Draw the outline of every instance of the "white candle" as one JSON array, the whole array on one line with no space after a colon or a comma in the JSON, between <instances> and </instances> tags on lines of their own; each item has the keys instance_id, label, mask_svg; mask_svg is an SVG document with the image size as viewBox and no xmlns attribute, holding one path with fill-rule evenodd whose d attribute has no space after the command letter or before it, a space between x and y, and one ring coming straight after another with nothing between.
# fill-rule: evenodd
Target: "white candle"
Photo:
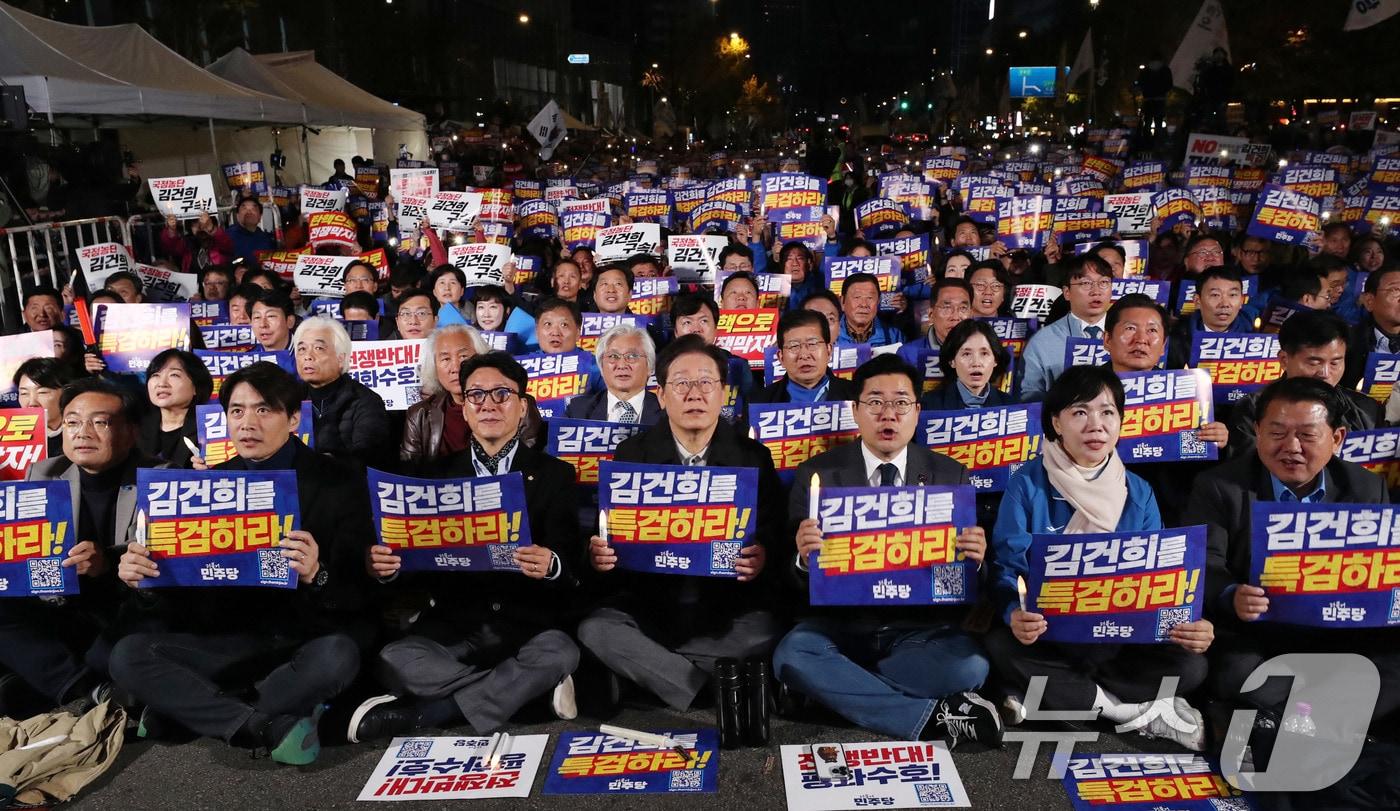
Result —
<instances>
[{"instance_id":1,"label":"white candle","mask_svg":"<svg viewBox=\"0 0 1400 811\"><path fill-rule=\"evenodd\" d=\"M147 519L145 510L138 511L136 529L137 541L145 546L147 539L147 526L146 528Z\"/></svg>"},{"instance_id":2,"label":"white candle","mask_svg":"<svg viewBox=\"0 0 1400 811\"><path fill-rule=\"evenodd\" d=\"M602 733L618 738L628 740L663 749L670 749L677 745L675 741L668 736L645 732L604 724L599 728Z\"/></svg>"},{"instance_id":3,"label":"white candle","mask_svg":"<svg viewBox=\"0 0 1400 811\"><path fill-rule=\"evenodd\" d=\"M599 514L599 536L606 544L609 540L608 533L607 518L605 510L600 509Z\"/></svg>"},{"instance_id":4,"label":"white candle","mask_svg":"<svg viewBox=\"0 0 1400 811\"><path fill-rule=\"evenodd\" d=\"M818 473L814 472L811 477L809 491L809 515L808 517L819 522L820 486L820 481Z\"/></svg>"},{"instance_id":5,"label":"white candle","mask_svg":"<svg viewBox=\"0 0 1400 811\"><path fill-rule=\"evenodd\" d=\"M194 456L200 456L199 447L188 437L182 437L183 441L186 446Z\"/></svg>"},{"instance_id":6,"label":"white candle","mask_svg":"<svg viewBox=\"0 0 1400 811\"><path fill-rule=\"evenodd\" d=\"M1018 575L1017 578L1017 588L1020 608L1023 612L1027 611L1027 605L1026 598L1027 590L1024 578Z\"/></svg>"}]
</instances>

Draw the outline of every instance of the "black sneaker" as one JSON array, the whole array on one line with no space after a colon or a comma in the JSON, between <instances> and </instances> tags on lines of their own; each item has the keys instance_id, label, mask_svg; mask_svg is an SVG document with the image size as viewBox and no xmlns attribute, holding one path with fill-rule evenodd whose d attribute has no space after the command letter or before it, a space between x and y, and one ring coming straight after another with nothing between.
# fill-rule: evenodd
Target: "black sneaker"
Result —
<instances>
[{"instance_id":1,"label":"black sneaker","mask_svg":"<svg viewBox=\"0 0 1400 811\"><path fill-rule=\"evenodd\" d=\"M961 740L977 741L989 747L999 747L1002 741L1003 724L996 707L990 702L974 692L966 691L945 697L936 703L932 717L924 729L926 733L931 731L947 737L952 749Z\"/></svg>"},{"instance_id":2,"label":"black sneaker","mask_svg":"<svg viewBox=\"0 0 1400 811\"><path fill-rule=\"evenodd\" d=\"M416 730L420 722L420 715L412 704L393 695L386 694L366 699L352 715L347 729L347 742L360 743L403 735Z\"/></svg>"}]
</instances>

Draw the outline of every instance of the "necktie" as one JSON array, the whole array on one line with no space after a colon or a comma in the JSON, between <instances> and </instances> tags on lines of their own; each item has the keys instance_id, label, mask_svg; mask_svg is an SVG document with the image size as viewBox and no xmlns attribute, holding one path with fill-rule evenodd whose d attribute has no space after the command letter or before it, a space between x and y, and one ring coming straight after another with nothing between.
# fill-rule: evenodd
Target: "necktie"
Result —
<instances>
[{"instance_id":1,"label":"necktie","mask_svg":"<svg viewBox=\"0 0 1400 811\"><path fill-rule=\"evenodd\" d=\"M704 462L703 455L698 454L687 457L686 462L686 466L703 466Z\"/></svg>"},{"instance_id":2,"label":"necktie","mask_svg":"<svg viewBox=\"0 0 1400 811\"><path fill-rule=\"evenodd\" d=\"M634 407L627 401L619 401L618 406L620 413L618 417L618 422L625 423L638 423L638 414Z\"/></svg>"},{"instance_id":3,"label":"necktie","mask_svg":"<svg viewBox=\"0 0 1400 811\"><path fill-rule=\"evenodd\" d=\"M1091 325L1084 328L1085 336L1091 339L1098 339L1102 333L1102 328Z\"/></svg>"},{"instance_id":4,"label":"necktie","mask_svg":"<svg viewBox=\"0 0 1400 811\"><path fill-rule=\"evenodd\" d=\"M896 467L890 463L882 463L876 468L880 475L880 486L891 486L895 484L896 478L898 472Z\"/></svg>"}]
</instances>

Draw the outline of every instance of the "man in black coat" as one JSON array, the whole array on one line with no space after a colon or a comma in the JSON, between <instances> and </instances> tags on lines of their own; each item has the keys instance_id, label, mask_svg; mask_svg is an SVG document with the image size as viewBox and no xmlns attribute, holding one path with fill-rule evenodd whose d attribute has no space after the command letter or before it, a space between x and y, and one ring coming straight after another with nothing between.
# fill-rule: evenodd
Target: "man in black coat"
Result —
<instances>
[{"instance_id":1,"label":"man in black coat","mask_svg":"<svg viewBox=\"0 0 1400 811\"><path fill-rule=\"evenodd\" d=\"M1244 694L1240 687L1259 665L1278 654L1346 652L1367 656L1379 669L1382 683L1373 718L1380 719L1400 708L1400 642L1394 631L1372 628L1354 630L1313 628L1258 621L1270 603L1265 589L1250 583L1252 509L1256 502L1388 504L1388 494L1383 480L1360 466L1334 457L1346 434L1339 392L1324 382L1305 376L1275 381L1258 398L1257 446L1254 450L1198 477L1183 516L1183 525L1207 525L1208 551L1203 614L1217 626L1217 641L1211 648L1211 687L1219 699L1281 714L1290 689L1286 681L1272 680Z\"/></svg>"},{"instance_id":2,"label":"man in black coat","mask_svg":"<svg viewBox=\"0 0 1400 811\"><path fill-rule=\"evenodd\" d=\"M968 606L912 606L875 608L810 606L808 599L809 558L822 549L822 529L816 517L808 515L811 478L816 473L821 487L964 485L969 481L964 466L915 442L922 375L895 355L881 355L860 366L853 381L858 388L855 413L860 439L825 452L798 466L789 503L789 533L796 538L796 554L780 563L802 587L793 600L804 618L782 640L773 656L777 678L863 727L903 740L927 739L939 734L995 745L1001 741L1001 722L995 707L975 693L988 676L989 662L979 642L960 628ZM958 552L980 565L987 547L984 530L976 526L960 530L955 542Z\"/></svg>"},{"instance_id":3,"label":"man in black coat","mask_svg":"<svg viewBox=\"0 0 1400 811\"><path fill-rule=\"evenodd\" d=\"M1366 312L1352 329L1348 345L1345 372L1341 379L1341 386L1351 388L1363 378L1369 353L1400 354L1400 266L1388 266L1371 273L1366 279L1360 302Z\"/></svg>"},{"instance_id":4,"label":"man in black coat","mask_svg":"<svg viewBox=\"0 0 1400 811\"><path fill-rule=\"evenodd\" d=\"M604 386L603 390L573 398L566 408L565 416L569 418L653 425L660 419L661 409L658 397L647 390L647 382L656 361L655 342L646 330L626 324L619 324L605 331L599 339L595 353L596 363Z\"/></svg>"},{"instance_id":5,"label":"man in black coat","mask_svg":"<svg viewBox=\"0 0 1400 811\"><path fill-rule=\"evenodd\" d=\"M401 560L389 546L375 545L371 551L369 572L381 582L427 590L433 601L405 637L386 646L378 656L378 676L396 693L367 699L352 716L347 737L352 743L408 734L417 728L458 726L467 722L477 734L488 734L504 726L525 703L553 690L553 709L562 720L577 717L572 678L580 650L564 630L577 581L573 569L581 555L574 468L525 444L520 439L527 409L528 375L518 362L504 352L490 352L465 361L460 372L471 439L469 448L444 460L438 473L447 480L517 473L522 474L532 543L518 548L512 558L519 572L417 572L399 576Z\"/></svg>"},{"instance_id":6,"label":"man in black coat","mask_svg":"<svg viewBox=\"0 0 1400 811\"><path fill-rule=\"evenodd\" d=\"M833 346L829 323L821 313L808 310L791 310L782 315L777 328L778 357L787 373L767 387L753 393L750 402L758 404L823 402L856 399L852 382L836 376L830 369Z\"/></svg>"},{"instance_id":7,"label":"man in black coat","mask_svg":"<svg viewBox=\"0 0 1400 811\"><path fill-rule=\"evenodd\" d=\"M402 432L392 432L384 402L378 394L348 374L352 348L351 339L342 324L327 316L312 316L299 325L291 341L298 376L308 384L314 416L315 448L348 463L362 467L388 468L394 455L394 438Z\"/></svg>"},{"instance_id":8,"label":"man in black coat","mask_svg":"<svg viewBox=\"0 0 1400 811\"><path fill-rule=\"evenodd\" d=\"M315 726L323 704L342 692L357 676L362 649L371 641L374 625L364 617L365 559L372 542L371 517L363 475L328 456L309 449L296 438L305 386L275 364L259 361L229 376L219 394L238 456L218 466L218 470L295 470L301 527L281 540L282 553L298 576L296 589L218 588L143 590L134 595L163 630L126 636L112 650L112 679L143 706L142 729L151 733L156 721L170 721L196 733L244 746L269 748L274 761L296 765L313 763L321 749ZM132 588L160 571L143 543L130 543L117 569L120 579ZM245 700L238 692L251 688L257 697Z\"/></svg>"},{"instance_id":9,"label":"man in black coat","mask_svg":"<svg viewBox=\"0 0 1400 811\"><path fill-rule=\"evenodd\" d=\"M0 599L0 665L11 672L0 674L0 686L18 678L50 706L90 697L108 680L107 661L113 641L119 636L122 590L115 576L116 561L134 523L136 502L135 483L136 469L146 462L136 445L142 404L132 390L99 377L86 377L65 386L59 400L63 419L64 455L34 464L27 474L27 481L63 481L71 488L73 519L63 567L75 567L81 588L79 595ZM29 707L0 700L0 715L23 717L43 707ZM25 691L0 690L7 695Z\"/></svg>"},{"instance_id":10,"label":"man in black coat","mask_svg":"<svg viewBox=\"0 0 1400 811\"><path fill-rule=\"evenodd\" d=\"M676 576L616 570L617 555L600 536L590 539L589 557L596 576L597 606L579 625L578 639L608 668L655 694L673 709L685 710L705 686L717 659L767 656L781 634L781 626L772 612L774 601L769 580L763 576L767 558L784 559L791 555L791 545L781 543L786 511L770 452L761 444L737 432L720 417L726 379L726 355L697 335L686 335L669 345L658 360L657 377L662 387L666 419L650 429L619 444L614 457L617 461L666 465L757 468L758 472L758 509L756 537L740 551L735 578Z\"/></svg>"}]
</instances>

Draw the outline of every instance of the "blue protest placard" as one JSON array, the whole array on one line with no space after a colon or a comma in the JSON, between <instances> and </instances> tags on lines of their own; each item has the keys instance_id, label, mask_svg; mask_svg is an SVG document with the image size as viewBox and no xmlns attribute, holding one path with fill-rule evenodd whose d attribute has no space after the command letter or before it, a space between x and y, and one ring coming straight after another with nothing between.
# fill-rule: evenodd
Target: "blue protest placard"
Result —
<instances>
[{"instance_id":1,"label":"blue protest placard","mask_svg":"<svg viewBox=\"0 0 1400 811\"><path fill-rule=\"evenodd\" d=\"M1110 644L1166 642L1171 627L1200 619L1206 550L1205 526L1195 526L1154 532L1033 535L1027 558L1027 610L1045 615L1047 628L1042 638L1058 642Z\"/></svg>"},{"instance_id":2,"label":"blue protest placard","mask_svg":"<svg viewBox=\"0 0 1400 811\"><path fill-rule=\"evenodd\" d=\"M743 216L743 209L739 204L721 200L707 200L691 210L689 217L690 228L693 233L699 234L708 232L718 228L726 233L733 233Z\"/></svg>"},{"instance_id":3,"label":"blue protest placard","mask_svg":"<svg viewBox=\"0 0 1400 811\"><path fill-rule=\"evenodd\" d=\"M422 479L391 474L371 468L367 471L373 518L379 543L392 549L402 560L402 570L468 572L520 571L512 559L516 549L532 544L522 473L515 471L496 476L449 479Z\"/></svg>"},{"instance_id":4,"label":"blue protest placard","mask_svg":"<svg viewBox=\"0 0 1400 811\"><path fill-rule=\"evenodd\" d=\"M898 257L902 271L912 274L928 270L930 258L930 240L928 234L920 234L912 236L898 237L886 240L876 240L871 243L875 245L877 255L883 256L888 255Z\"/></svg>"},{"instance_id":5,"label":"blue protest placard","mask_svg":"<svg viewBox=\"0 0 1400 811\"><path fill-rule=\"evenodd\" d=\"M615 549L619 568L652 573L723 577L733 577L741 548L756 542L758 482L757 468L697 467L625 463L604 460L599 466L599 503L606 516L605 540Z\"/></svg>"},{"instance_id":6,"label":"blue protest placard","mask_svg":"<svg viewBox=\"0 0 1400 811\"><path fill-rule=\"evenodd\" d=\"M1146 295L1160 305L1166 307L1170 301L1171 283L1167 281L1133 277L1135 278L1115 278L1111 280L1111 300L1116 301L1126 295L1133 294Z\"/></svg>"},{"instance_id":7,"label":"blue protest placard","mask_svg":"<svg viewBox=\"0 0 1400 811\"><path fill-rule=\"evenodd\" d=\"M1183 188L1168 188L1152 195L1153 220L1156 224L1155 233L1160 234L1169 231L1178 223L1185 223L1194 226L1201 217L1200 205L1191 191Z\"/></svg>"},{"instance_id":8,"label":"blue protest placard","mask_svg":"<svg viewBox=\"0 0 1400 811\"><path fill-rule=\"evenodd\" d=\"M1269 609L1260 619L1297 625L1336 628L1400 625L1400 526L1400 514L1394 506L1338 503L1306 504L1255 501L1252 507L1250 582L1263 587L1269 600Z\"/></svg>"},{"instance_id":9,"label":"blue protest placard","mask_svg":"<svg viewBox=\"0 0 1400 811\"><path fill-rule=\"evenodd\" d=\"M599 339L603 333L616 326L624 325L647 330L653 321L652 317L627 313L609 313L589 312L581 314L581 322L579 344L580 350L590 353L595 352Z\"/></svg>"},{"instance_id":10,"label":"blue protest placard","mask_svg":"<svg viewBox=\"0 0 1400 811\"><path fill-rule=\"evenodd\" d=\"M1320 227L1320 204L1315 198L1275 185L1266 185L1259 194L1258 201L1246 231L1247 235L1271 241L1295 245L1303 245L1318 232Z\"/></svg>"},{"instance_id":11,"label":"blue protest placard","mask_svg":"<svg viewBox=\"0 0 1400 811\"><path fill-rule=\"evenodd\" d=\"M1199 439L1199 428L1214 420L1213 395L1209 376L1204 370L1153 370L1118 374L1125 388L1126 400L1117 449L1124 462L1213 460L1219 457L1216 443Z\"/></svg>"},{"instance_id":12,"label":"blue protest placard","mask_svg":"<svg viewBox=\"0 0 1400 811\"><path fill-rule=\"evenodd\" d=\"M1232 333L1211 333L1202 331L1193 333L1190 363L1192 367L1206 371L1211 376L1215 403L1234 403L1282 376L1282 365L1278 358L1279 343L1277 334Z\"/></svg>"},{"instance_id":13,"label":"blue protest placard","mask_svg":"<svg viewBox=\"0 0 1400 811\"><path fill-rule=\"evenodd\" d=\"M834 345L828 367L834 376L848 380L852 378L856 369L870 358L872 350L869 344L849 345ZM770 385L788 373L780 358L780 348L774 344L767 347L764 352L764 386Z\"/></svg>"},{"instance_id":14,"label":"blue protest placard","mask_svg":"<svg viewBox=\"0 0 1400 811\"><path fill-rule=\"evenodd\" d=\"M799 173L765 173L760 177L757 191L761 213L771 221L777 222L781 213L788 210L823 206L826 200L827 184L825 179Z\"/></svg>"},{"instance_id":15,"label":"blue protest placard","mask_svg":"<svg viewBox=\"0 0 1400 811\"><path fill-rule=\"evenodd\" d=\"M1038 322L1034 319L1013 318L1005 317L985 317L978 319L990 325L1004 346L1011 354L1013 358L1019 359L1030 336L1038 328Z\"/></svg>"},{"instance_id":16,"label":"blue protest placard","mask_svg":"<svg viewBox=\"0 0 1400 811\"><path fill-rule=\"evenodd\" d=\"M595 367L593 356L586 351L575 350L559 354L535 353L521 356L516 359L525 369L529 377L527 393L534 397L542 416L546 420L561 416L569 399L585 392L589 375Z\"/></svg>"},{"instance_id":17,"label":"blue protest placard","mask_svg":"<svg viewBox=\"0 0 1400 811\"><path fill-rule=\"evenodd\" d=\"M199 302L188 302L191 309L191 322L199 328L228 323L230 315L228 301L197 301Z\"/></svg>"},{"instance_id":18,"label":"blue protest placard","mask_svg":"<svg viewBox=\"0 0 1400 811\"><path fill-rule=\"evenodd\" d=\"M77 542L70 485L64 480L31 482L13 481L0 483L0 598L77 594L79 590L77 568L60 565Z\"/></svg>"},{"instance_id":19,"label":"blue protest placard","mask_svg":"<svg viewBox=\"0 0 1400 811\"><path fill-rule=\"evenodd\" d=\"M826 263L826 276L828 289L840 297L846 278L858 273L866 273L874 276L880 289L880 311L894 311L893 297L899 291L902 269L900 261L895 257L887 255L863 257L843 257L830 259Z\"/></svg>"},{"instance_id":20,"label":"blue protest placard","mask_svg":"<svg viewBox=\"0 0 1400 811\"><path fill-rule=\"evenodd\" d=\"M137 471L138 542L143 542L160 571L159 577L142 579L140 588L225 586L297 588L297 576L279 546L289 532L301 528L296 473L290 470L235 471L231 470L179 470L142 468Z\"/></svg>"},{"instance_id":21,"label":"blue protest placard","mask_svg":"<svg viewBox=\"0 0 1400 811\"><path fill-rule=\"evenodd\" d=\"M543 794L609 794L613 795L717 792L720 755L717 730L712 729L696 730L645 730L650 734L662 735L677 744L685 753L594 731L560 732L543 788Z\"/></svg>"},{"instance_id":22,"label":"blue protest placard","mask_svg":"<svg viewBox=\"0 0 1400 811\"><path fill-rule=\"evenodd\" d=\"M1166 184L1166 164L1162 161L1137 161L1127 166L1124 170L1121 177L1121 187L1123 192L1148 191L1156 191Z\"/></svg>"},{"instance_id":23,"label":"blue protest placard","mask_svg":"<svg viewBox=\"0 0 1400 811\"><path fill-rule=\"evenodd\" d=\"M1197 308L1194 298L1196 294L1197 284L1195 280L1183 278L1178 283L1178 289L1175 301L1173 305L1173 311L1179 316L1189 316L1195 313ZM1257 292L1258 278L1252 275L1246 275L1242 280L1243 297L1241 303L1247 303L1251 297Z\"/></svg>"},{"instance_id":24,"label":"blue protest placard","mask_svg":"<svg viewBox=\"0 0 1400 811\"><path fill-rule=\"evenodd\" d=\"M1018 196L999 203L997 217L997 239L1010 249L1041 250L1052 231L1054 222L1053 198L1045 196Z\"/></svg>"},{"instance_id":25,"label":"blue protest placard","mask_svg":"<svg viewBox=\"0 0 1400 811\"><path fill-rule=\"evenodd\" d=\"M1040 403L1032 403L961 411L931 411L922 413L920 437L929 449L950 457L968 469L969 482L979 493L1003 492L1011 476L1026 462L1038 456L1042 436Z\"/></svg>"},{"instance_id":26,"label":"blue protest placard","mask_svg":"<svg viewBox=\"0 0 1400 811\"><path fill-rule=\"evenodd\" d=\"M521 235L528 238L551 239L558 235L560 224L560 216L553 202L541 199L523 201L515 208Z\"/></svg>"},{"instance_id":27,"label":"blue protest placard","mask_svg":"<svg viewBox=\"0 0 1400 811\"><path fill-rule=\"evenodd\" d=\"M909 214L904 205L893 200L885 198L873 198L857 205L854 211L856 226L866 239L882 238L893 235L909 222Z\"/></svg>"},{"instance_id":28,"label":"blue protest placard","mask_svg":"<svg viewBox=\"0 0 1400 811\"><path fill-rule=\"evenodd\" d=\"M209 402L217 402L226 377L243 368L257 362L269 362L274 363L289 373L296 374L292 352L286 350L274 351L254 351L238 352L194 350L194 354L202 361L210 373L213 383L212 393Z\"/></svg>"},{"instance_id":29,"label":"blue protest placard","mask_svg":"<svg viewBox=\"0 0 1400 811\"><path fill-rule=\"evenodd\" d=\"M257 345L250 324L233 325L223 324L224 325L203 326L199 327L205 348L209 350L219 350L233 352L248 351Z\"/></svg>"},{"instance_id":30,"label":"blue protest placard","mask_svg":"<svg viewBox=\"0 0 1400 811\"><path fill-rule=\"evenodd\" d=\"M671 212L673 204L671 192L663 190L648 190L644 191L636 191L623 195L623 212L635 222L645 222L656 223L666 228L671 228Z\"/></svg>"},{"instance_id":31,"label":"blue protest placard","mask_svg":"<svg viewBox=\"0 0 1400 811\"><path fill-rule=\"evenodd\" d=\"M742 215L747 216L752 207L753 187L753 179L745 178L724 178L710 183L706 188L705 202L721 202L730 203L738 206Z\"/></svg>"},{"instance_id":32,"label":"blue protest placard","mask_svg":"<svg viewBox=\"0 0 1400 811\"><path fill-rule=\"evenodd\" d=\"M780 480L786 485L792 484L793 474L798 465L840 444L854 440L859 432L854 420L853 405L850 401L828 401L830 402L753 404L749 405L748 420L754 431L754 437L770 451Z\"/></svg>"},{"instance_id":33,"label":"blue protest placard","mask_svg":"<svg viewBox=\"0 0 1400 811\"><path fill-rule=\"evenodd\" d=\"M190 307L188 303L158 303L154 304L96 304L99 349L110 370L117 373L130 372L142 373L157 354L169 348L190 349Z\"/></svg>"},{"instance_id":34,"label":"blue protest placard","mask_svg":"<svg viewBox=\"0 0 1400 811\"><path fill-rule=\"evenodd\" d=\"M1011 199L1014 195L1012 188L999 184L971 185L964 195L964 214L979 224L991 225L996 223L1001 205Z\"/></svg>"},{"instance_id":35,"label":"blue protest placard","mask_svg":"<svg viewBox=\"0 0 1400 811\"><path fill-rule=\"evenodd\" d=\"M1056 755L1052 757L1052 768L1064 768L1063 784L1075 811L1101 811L1114 808L1132 809L1139 811L1247 811L1255 807L1249 797L1228 783L1215 763L1196 753L1108 754L1079 753L1072 755Z\"/></svg>"},{"instance_id":36,"label":"blue protest placard","mask_svg":"<svg viewBox=\"0 0 1400 811\"><path fill-rule=\"evenodd\" d=\"M822 549L809 555L809 595L812 605L915 605L968 603L975 597L977 567L954 548L959 531L976 525L975 490L969 486L923 486L899 487L821 488L817 497L819 522L823 535Z\"/></svg>"},{"instance_id":37,"label":"blue protest placard","mask_svg":"<svg viewBox=\"0 0 1400 811\"><path fill-rule=\"evenodd\" d=\"M196 405L197 439L200 449L200 455L207 465L214 466L222 463L233 457L238 455L235 443L228 433L226 413L218 402ZM302 401L297 437L306 445L314 448L313 411L310 400Z\"/></svg>"},{"instance_id":38,"label":"blue protest placard","mask_svg":"<svg viewBox=\"0 0 1400 811\"><path fill-rule=\"evenodd\" d=\"M621 423L557 417L547 422L547 453L574 466L576 483L592 492L596 493L599 477L599 466L602 462L611 460L618 444L646 428L639 423Z\"/></svg>"},{"instance_id":39,"label":"blue protest placard","mask_svg":"<svg viewBox=\"0 0 1400 811\"><path fill-rule=\"evenodd\" d=\"M1359 464L1384 479L1388 488L1393 489L1400 486L1400 427L1373 428L1348 432L1337 455L1344 460Z\"/></svg>"},{"instance_id":40,"label":"blue protest placard","mask_svg":"<svg viewBox=\"0 0 1400 811\"><path fill-rule=\"evenodd\" d=\"M1391 354L1386 352L1372 352L1367 355L1360 390L1384 406L1389 399L1400 376L1400 355Z\"/></svg>"}]
</instances>

